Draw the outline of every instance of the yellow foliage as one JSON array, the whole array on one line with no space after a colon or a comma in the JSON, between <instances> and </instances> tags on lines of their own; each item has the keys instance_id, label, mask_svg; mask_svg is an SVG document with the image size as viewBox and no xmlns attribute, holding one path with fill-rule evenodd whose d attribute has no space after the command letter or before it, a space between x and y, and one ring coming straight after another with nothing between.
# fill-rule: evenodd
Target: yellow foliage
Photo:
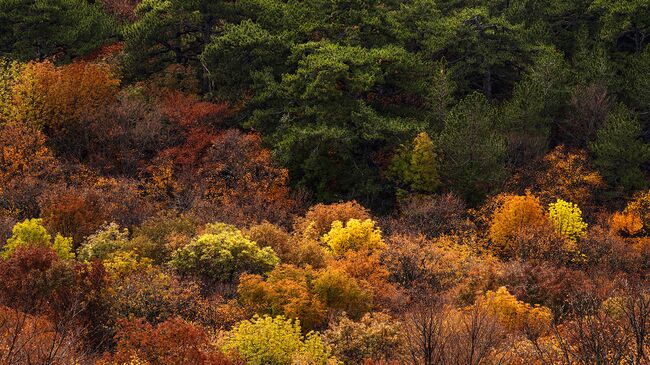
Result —
<instances>
[{"instance_id":1,"label":"yellow foliage","mask_svg":"<svg viewBox=\"0 0 650 365\"><path fill-rule=\"evenodd\" d=\"M307 212L304 217L297 218L294 224L294 231L302 233L310 237L317 239L324 234L328 232L331 228L332 223L338 220L344 222L353 218L361 220L371 219L369 211L360 204L355 201L349 201L344 203L326 204L318 204L310 208Z\"/></svg>"},{"instance_id":2,"label":"yellow foliage","mask_svg":"<svg viewBox=\"0 0 650 365\"><path fill-rule=\"evenodd\" d=\"M496 210L492 218L489 234L490 239L502 249L509 249L512 244L517 233L524 228L542 226L546 221L539 199L532 195L528 194L524 196L511 196L507 197L501 207Z\"/></svg>"},{"instance_id":3,"label":"yellow foliage","mask_svg":"<svg viewBox=\"0 0 650 365\"><path fill-rule=\"evenodd\" d=\"M12 112L11 100L13 92L12 91L13 86L20 74L21 70L24 66L24 64L4 59L0 59L0 125L4 120L9 119Z\"/></svg>"},{"instance_id":4,"label":"yellow foliage","mask_svg":"<svg viewBox=\"0 0 650 365\"><path fill-rule=\"evenodd\" d=\"M143 272L151 268L153 261L148 258L142 258L132 251L118 251L103 261L104 266L111 277L115 278L118 277L123 277L135 272Z\"/></svg>"},{"instance_id":5,"label":"yellow foliage","mask_svg":"<svg viewBox=\"0 0 650 365\"><path fill-rule=\"evenodd\" d=\"M504 287L500 287L496 292L492 291L488 291L483 298L479 299L477 304L482 306L493 314L497 316L502 325L511 330L522 330L538 336L544 333L550 326L552 317L552 313L550 309L542 306L534 306L519 300Z\"/></svg>"},{"instance_id":6,"label":"yellow foliage","mask_svg":"<svg viewBox=\"0 0 650 365\"><path fill-rule=\"evenodd\" d=\"M559 199L556 202L549 205L549 219L558 233L566 237L571 240L575 240L578 238L583 237L586 233L587 224L582 219L582 212L576 204Z\"/></svg>"},{"instance_id":7,"label":"yellow foliage","mask_svg":"<svg viewBox=\"0 0 650 365\"><path fill-rule=\"evenodd\" d=\"M366 249L371 250L383 249L386 245L382 238L380 229L375 227L375 222L369 219L362 221L355 219L350 219L345 225L340 221L336 221L332 223L330 231L321 238L322 242L326 244L335 254L340 255L350 250L358 251Z\"/></svg>"}]
</instances>

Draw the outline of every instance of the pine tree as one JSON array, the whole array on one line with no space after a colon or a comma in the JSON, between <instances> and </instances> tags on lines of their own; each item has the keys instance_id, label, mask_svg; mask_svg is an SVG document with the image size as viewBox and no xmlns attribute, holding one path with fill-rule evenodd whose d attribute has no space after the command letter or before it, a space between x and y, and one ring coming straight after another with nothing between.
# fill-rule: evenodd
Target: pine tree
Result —
<instances>
[{"instance_id":1,"label":"pine tree","mask_svg":"<svg viewBox=\"0 0 650 365\"><path fill-rule=\"evenodd\" d=\"M590 147L596 158L594 163L608 183L617 188L629 191L644 188L648 183L641 166L650 161L650 145L642 141L642 128L636 116L623 105L619 105L608 117L603 127L598 131L596 140Z\"/></svg>"}]
</instances>

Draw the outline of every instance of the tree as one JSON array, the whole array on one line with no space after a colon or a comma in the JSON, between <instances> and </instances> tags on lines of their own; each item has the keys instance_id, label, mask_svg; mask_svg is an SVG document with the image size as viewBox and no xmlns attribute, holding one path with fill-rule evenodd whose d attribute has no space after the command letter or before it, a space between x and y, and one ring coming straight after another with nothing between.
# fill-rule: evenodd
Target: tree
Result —
<instances>
[{"instance_id":1,"label":"tree","mask_svg":"<svg viewBox=\"0 0 650 365\"><path fill-rule=\"evenodd\" d=\"M568 85L570 77L570 69L561 52L549 47L542 47L536 56L532 65L528 67L522 78L514 87L511 98L505 102L499 111L500 129L506 134L508 141L508 161L516 167L538 157L546 151L553 127L558 119L562 118L569 98L569 92Z\"/></svg>"},{"instance_id":2,"label":"tree","mask_svg":"<svg viewBox=\"0 0 650 365\"><path fill-rule=\"evenodd\" d=\"M390 171L399 184L406 186L411 191L430 193L435 192L441 184L438 172L438 162L436 150L432 140L426 132L421 132L415 138L410 149L403 147L395 155L391 164Z\"/></svg>"},{"instance_id":3,"label":"tree","mask_svg":"<svg viewBox=\"0 0 650 365\"><path fill-rule=\"evenodd\" d=\"M249 365L281 365L300 361L317 365L336 364L335 360L330 354L329 348L323 344L318 333L310 332L306 336L302 336L299 322L290 320L280 316L274 318L269 316L255 316L250 320L246 320L239 323L229 332L224 347L225 352L234 351Z\"/></svg>"},{"instance_id":4,"label":"tree","mask_svg":"<svg viewBox=\"0 0 650 365\"><path fill-rule=\"evenodd\" d=\"M383 151L394 146L425 127L417 115L427 109L427 90L425 80L429 79L424 62L400 47L392 46L370 49L321 41L302 44L293 48L291 72L283 74L280 82L272 75L259 76L265 82L249 105L256 110L244 125L260 131L266 136L280 162L287 167L294 185L303 186L315 192L318 199L326 202L355 199L381 204L384 200L374 200L386 191L381 179L378 158Z\"/></svg>"},{"instance_id":5,"label":"tree","mask_svg":"<svg viewBox=\"0 0 650 365\"><path fill-rule=\"evenodd\" d=\"M631 215L638 216L641 221L642 226L646 234L650 234L650 190L649 190L636 193L633 200L629 202L624 211L625 214L629 214Z\"/></svg>"},{"instance_id":6,"label":"tree","mask_svg":"<svg viewBox=\"0 0 650 365\"><path fill-rule=\"evenodd\" d=\"M19 216L36 216L38 212L38 204L35 197L43 193L50 184L55 182L61 178L61 171L59 163L52 151L46 144L46 139L43 133L37 129L26 124L14 122L0 124L0 194L2 198L0 204L6 211L15 212Z\"/></svg>"},{"instance_id":7,"label":"tree","mask_svg":"<svg viewBox=\"0 0 650 365\"><path fill-rule=\"evenodd\" d=\"M606 186L605 182L599 172L595 169L587 151L570 149L560 144L543 157L543 169L534 173L534 184L537 195L543 203L549 203L558 198L574 202L582 206L590 206L595 204L596 193Z\"/></svg>"},{"instance_id":8,"label":"tree","mask_svg":"<svg viewBox=\"0 0 650 365\"><path fill-rule=\"evenodd\" d=\"M256 243L245 238L239 230L232 226L224 225L221 229L201 235L185 246L173 252L170 263L180 274L197 276L209 283L232 283L242 272L259 273L265 273L277 265L279 261L272 249L268 247L260 248Z\"/></svg>"},{"instance_id":9,"label":"tree","mask_svg":"<svg viewBox=\"0 0 650 365\"><path fill-rule=\"evenodd\" d=\"M110 358L110 363L106 358L97 365L122 364L128 364L134 357L150 365L181 365L190 363L200 365L228 365L237 363L229 360L215 345L211 343L207 331L199 326L176 317L167 320L155 326L155 327L141 319L121 320L116 334L117 346L115 353Z\"/></svg>"},{"instance_id":10,"label":"tree","mask_svg":"<svg viewBox=\"0 0 650 365\"><path fill-rule=\"evenodd\" d=\"M458 3L437 4L443 11L442 18L433 29L439 30L423 41L424 54L441 57L449 62L452 79L462 96L479 90L488 99L503 98L509 94L518 78L519 70L529 62L530 54L530 46L525 40L522 26L511 23L500 14L494 17L482 3L460 7ZM424 26L431 26L424 21ZM431 32L430 29L420 31Z\"/></svg>"},{"instance_id":11,"label":"tree","mask_svg":"<svg viewBox=\"0 0 650 365\"><path fill-rule=\"evenodd\" d=\"M176 64L195 67L194 71L199 71L200 66L198 57L215 32L219 21L224 18L228 5L226 1L211 1L205 0L191 1L175 0L171 1L155 0L142 1L135 9L136 21L126 26L123 32L125 40L126 66L131 78L137 78L161 71L171 64Z\"/></svg>"},{"instance_id":12,"label":"tree","mask_svg":"<svg viewBox=\"0 0 650 365\"><path fill-rule=\"evenodd\" d=\"M302 330L311 330L321 327L326 320L327 308L324 303L313 290L313 281L315 273L308 268L303 269L288 265L280 265L270 272L266 281L259 275L244 274L240 277L240 281L237 291L241 303L246 307L261 315L282 315L290 319L300 320Z\"/></svg>"},{"instance_id":13,"label":"tree","mask_svg":"<svg viewBox=\"0 0 650 365\"><path fill-rule=\"evenodd\" d=\"M120 82L115 76L107 65L81 61L58 67L49 61L30 63L26 65L13 85L12 90L12 109L11 117L18 121L35 126L47 133L53 134L57 132L59 138L63 132L73 133L77 132L84 127L82 123L87 116L110 105L115 100ZM78 142L70 141L71 146L62 146L74 151L74 147L79 147Z\"/></svg>"},{"instance_id":14,"label":"tree","mask_svg":"<svg viewBox=\"0 0 650 365\"><path fill-rule=\"evenodd\" d=\"M72 239L64 237L59 234L52 241L52 237L42 225L42 219L28 219L15 225L12 230L12 236L7 240L6 244L2 249L1 256L6 259L12 255L18 249L31 247L50 248L56 252L61 259L70 259L74 257L72 250Z\"/></svg>"},{"instance_id":15,"label":"tree","mask_svg":"<svg viewBox=\"0 0 650 365\"><path fill-rule=\"evenodd\" d=\"M32 315L4 306L0 306L0 346L3 350L0 354L0 363L5 364L65 363L73 363L83 361L84 357L81 349L82 345L79 330L75 330L72 325L65 326L58 326L45 316L39 315Z\"/></svg>"},{"instance_id":16,"label":"tree","mask_svg":"<svg viewBox=\"0 0 650 365\"><path fill-rule=\"evenodd\" d=\"M495 291L488 291L485 296L479 299L476 304L483 307L497 316L502 325L511 330L516 330L524 332L528 332L527 335L535 337L546 334L550 329L552 317L552 313L547 307L532 306L519 300L514 296L504 287L501 287Z\"/></svg>"},{"instance_id":17,"label":"tree","mask_svg":"<svg viewBox=\"0 0 650 365\"><path fill-rule=\"evenodd\" d=\"M100 4L81 0L56 0L52 1L30 0L25 1L3 0L0 3L0 56L7 56L14 59L43 61L47 58L56 57L60 59L70 59L82 56L100 47L114 36L115 26L110 17L104 13Z\"/></svg>"},{"instance_id":18,"label":"tree","mask_svg":"<svg viewBox=\"0 0 650 365\"><path fill-rule=\"evenodd\" d=\"M367 219L363 221L356 219L351 219L344 224L340 221L333 222L330 231L322 237L323 243L327 245L335 255L341 255L350 250L354 251L367 250L380 250L384 248L385 244L381 236L381 231L375 227L374 221Z\"/></svg>"},{"instance_id":19,"label":"tree","mask_svg":"<svg viewBox=\"0 0 650 365\"><path fill-rule=\"evenodd\" d=\"M111 286L112 300L111 307L115 315L122 318L141 318L154 325L176 317L182 318L186 320L199 322L204 319L203 315L208 307L206 299L202 297L200 284L190 281L183 281L176 274L164 272L159 266L147 265L145 259L135 263L135 267L127 270L123 267L117 266L123 263L118 262L118 255L103 262L111 273Z\"/></svg>"},{"instance_id":20,"label":"tree","mask_svg":"<svg viewBox=\"0 0 650 365\"><path fill-rule=\"evenodd\" d=\"M591 5L589 9L600 15L602 24L601 35L604 39L614 43L619 49L628 50L639 54L650 39L650 19L647 15L650 10L650 4L644 0L634 0L630 1L622 0L596 0Z\"/></svg>"},{"instance_id":21,"label":"tree","mask_svg":"<svg viewBox=\"0 0 650 365\"><path fill-rule=\"evenodd\" d=\"M445 119L445 125L437 140L442 154L441 175L445 184L465 197L472 203L476 203L487 193L493 190L503 178L505 174L503 163L506 147L503 137L494 128L494 110L483 95L475 93L464 99L451 110Z\"/></svg>"},{"instance_id":22,"label":"tree","mask_svg":"<svg viewBox=\"0 0 650 365\"><path fill-rule=\"evenodd\" d=\"M532 195L528 194L524 196L511 196L507 197L503 204L494 212L491 223L489 233L490 240L506 253L516 252L517 248L513 246L517 234L522 230L528 228L536 228L543 225L547 222L544 216L543 209L538 198Z\"/></svg>"},{"instance_id":23,"label":"tree","mask_svg":"<svg viewBox=\"0 0 650 365\"><path fill-rule=\"evenodd\" d=\"M358 322L353 321L345 316L341 317L338 322L330 326L323 334L324 341L332 347L334 356L348 364L359 364L368 359L381 360L387 361L397 356L398 350L402 342L399 323L388 315L383 313L368 313Z\"/></svg>"},{"instance_id":24,"label":"tree","mask_svg":"<svg viewBox=\"0 0 650 365\"><path fill-rule=\"evenodd\" d=\"M222 33L215 37L205 48L200 56L201 60L210 71L209 76L210 82L218 87L214 92L219 96L232 100L238 100L254 90L267 74L276 75L286 71L286 59L290 54L290 45L284 37L272 33L258 24L247 19L238 24L226 24Z\"/></svg>"},{"instance_id":25,"label":"tree","mask_svg":"<svg viewBox=\"0 0 650 365\"><path fill-rule=\"evenodd\" d=\"M79 247L78 254L78 259L87 261L108 259L114 255L118 251L127 249L129 242L129 234L128 229L120 230L119 224L113 223L102 226L99 231L89 236L83 244Z\"/></svg>"},{"instance_id":26,"label":"tree","mask_svg":"<svg viewBox=\"0 0 650 365\"><path fill-rule=\"evenodd\" d=\"M294 224L294 231L302 233L308 232L316 238L319 238L330 230L334 221L346 222L353 218L363 221L371 218L369 210L354 200L340 203L326 204L317 204L309 208L304 217L296 217Z\"/></svg>"},{"instance_id":27,"label":"tree","mask_svg":"<svg viewBox=\"0 0 650 365\"><path fill-rule=\"evenodd\" d=\"M623 105L619 105L608 117L603 127L598 131L596 141L589 146L596 157L594 163L611 186L628 191L643 189L647 184L647 179L640 166L650 161L650 144L642 142L642 128L636 116Z\"/></svg>"},{"instance_id":28,"label":"tree","mask_svg":"<svg viewBox=\"0 0 650 365\"><path fill-rule=\"evenodd\" d=\"M566 237L571 240L575 240L584 236L587 225L582 219L582 213L579 207L575 204L558 199L557 202L550 204L549 207L548 217L558 233Z\"/></svg>"},{"instance_id":29,"label":"tree","mask_svg":"<svg viewBox=\"0 0 650 365\"><path fill-rule=\"evenodd\" d=\"M345 312L353 318L358 319L365 313L372 309L374 303L372 293L364 288L359 282L344 270L333 267L327 267L321 271L313 283L314 291L331 312L338 314Z\"/></svg>"}]
</instances>

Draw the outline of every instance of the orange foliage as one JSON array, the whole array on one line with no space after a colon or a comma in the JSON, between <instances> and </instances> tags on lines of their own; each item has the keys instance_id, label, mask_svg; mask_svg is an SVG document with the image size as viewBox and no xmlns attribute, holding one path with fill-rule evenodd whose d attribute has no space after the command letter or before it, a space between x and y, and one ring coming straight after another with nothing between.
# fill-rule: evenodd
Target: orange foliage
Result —
<instances>
[{"instance_id":1,"label":"orange foliage","mask_svg":"<svg viewBox=\"0 0 650 365\"><path fill-rule=\"evenodd\" d=\"M643 223L640 216L634 212L623 212L625 213L616 212L610 219L610 226L614 231L623 233L623 234L631 236L635 235L640 232L643 228Z\"/></svg>"},{"instance_id":2,"label":"orange foliage","mask_svg":"<svg viewBox=\"0 0 650 365\"><path fill-rule=\"evenodd\" d=\"M580 206L587 207L593 203L594 195L596 191L605 187L605 182L598 172L592 166L588 155L585 151L579 150L570 150L563 146L559 146L544 157L544 169L535 175L535 184L539 192L538 195L544 203L554 202L558 198L576 203Z\"/></svg>"},{"instance_id":3,"label":"orange foliage","mask_svg":"<svg viewBox=\"0 0 650 365\"><path fill-rule=\"evenodd\" d=\"M154 207L142 197L135 182L127 179L98 178L90 175L81 185L55 185L39 198L41 213L47 227L52 231L73 237L76 244L80 243L84 237L94 232L105 222L115 222L125 227L131 227L143 221L153 212Z\"/></svg>"},{"instance_id":4,"label":"orange foliage","mask_svg":"<svg viewBox=\"0 0 650 365\"><path fill-rule=\"evenodd\" d=\"M303 329L310 330L318 327L325 321L326 308L320 299L310 291L311 282L315 273L311 270L298 268L292 265L281 265L272 271L266 281L259 275L242 274L238 290L240 300L245 307L258 314L283 315L289 318L298 318Z\"/></svg>"},{"instance_id":5,"label":"orange foliage","mask_svg":"<svg viewBox=\"0 0 650 365\"><path fill-rule=\"evenodd\" d=\"M381 263L380 253L376 252L361 251L357 252L353 251L348 251L343 258L330 264L336 267L340 267L372 293L375 301L380 307L393 308L400 304L402 298L398 289L393 283L389 282L389 272Z\"/></svg>"},{"instance_id":6,"label":"orange foliage","mask_svg":"<svg viewBox=\"0 0 650 365\"><path fill-rule=\"evenodd\" d=\"M489 232L489 236L492 242L496 244L498 248L506 253L514 249L512 246L514 239L519 231L525 228L532 227L538 227L544 225L546 221L539 199L529 194L522 196L511 196L507 197L501 206L494 212Z\"/></svg>"},{"instance_id":7,"label":"orange foliage","mask_svg":"<svg viewBox=\"0 0 650 365\"><path fill-rule=\"evenodd\" d=\"M289 196L287 170L275 166L272 161L270 151L263 148L259 134L245 134L237 130L231 129L218 134L197 168L193 170L191 175L180 176L202 201L195 205L198 214L219 221L242 224L267 220L275 222L287 220L287 214L294 209L295 203ZM214 209L215 205L219 207L218 213Z\"/></svg>"},{"instance_id":8,"label":"orange foliage","mask_svg":"<svg viewBox=\"0 0 650 365\"><path fill-rule=\"evenodd\" d=\"M220 126L233 112L226 103L216 104L200 101L196 97L176 92L170 92L162 99L161 110L166 117L181 128L185 143L177 147L166 150L162 155L172 160L179 170L198 168L207 151L218 138L214 128Z\"/></svg>"},{"instance_id":9,"label":"orange foliage","mask_svg":"<svg viewBox=\"0 0 650 365\"><path fill-rule=\"evenodd\" d=\"M78 332L71 328L58 327L44 316L29 315L23 312L6 307L0 305L0 364L24 365L33 364L72 364L79 363L81 350L78 340Z\"/></svg>"},{"instance_id":10,"label":"orange foliage","mask_svg":"<svg viewBox=\"0 0 650 365\"><path fill-rule=\"evenodd\" d=\"M641 223L643 227L642 228L645 234L650 234L650 190L637 193L634 198L627 206L624 213L637 215L640 219Z\"/></svg>"},{"instance_id":11,"label":"orange foliage","mask_svg":"<svg viewBox=\"0 0 650 365\"><path fill-rule=\"evenodd\" d=\"M26 125L13 122L0 126L0 195L4 201L4 208L13 211L18 211L28 215L35 214L35 199L45 188L47 184L59 178L59 167L58 162L50 150L45 144L45 137L39 130Z\"/></svg>"}]
</instances>

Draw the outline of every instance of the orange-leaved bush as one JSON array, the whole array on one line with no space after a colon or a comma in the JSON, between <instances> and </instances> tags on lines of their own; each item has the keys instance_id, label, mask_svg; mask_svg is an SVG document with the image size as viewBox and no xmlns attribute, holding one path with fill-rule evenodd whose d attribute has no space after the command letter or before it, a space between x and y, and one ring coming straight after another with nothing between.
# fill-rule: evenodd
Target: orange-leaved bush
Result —
<instances>
[{"instance_id":1,"label":"orange-leaved bush","mask_svg":"<svg viewBox=\"0 0 650 365\"><path fill-rule=\"evenodd\" d=\"M538 198L530 194L522 196L508 196L500 207L494 213L492 217L489 233L490 240L502 250L508 251L513 249L512 245L518 233L523 229L531 227L539 227L545 224L546 222L541 204Z\"/></svg>"}]
</instances>

